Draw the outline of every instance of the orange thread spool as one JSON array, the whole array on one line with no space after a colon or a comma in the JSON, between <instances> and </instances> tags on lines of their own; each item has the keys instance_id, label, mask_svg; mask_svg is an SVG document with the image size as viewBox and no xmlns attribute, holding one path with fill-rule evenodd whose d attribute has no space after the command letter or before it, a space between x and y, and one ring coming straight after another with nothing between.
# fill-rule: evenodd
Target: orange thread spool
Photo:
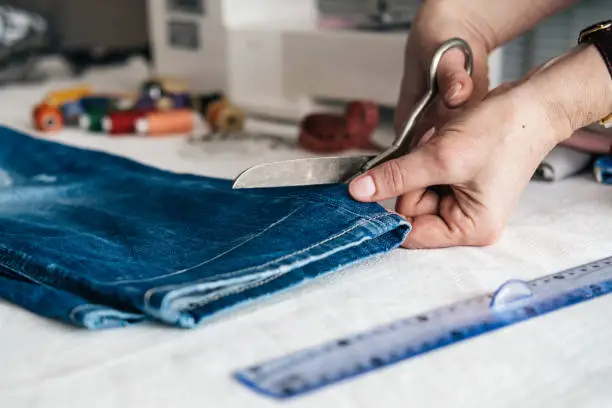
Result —
<instances>
[{"instance_id":1,"label":"orange thread spool","mask_svg":"<svg viewBox=\"0 0 612 408\"><path fill-rule=\"evenodd\" d=\"M244 112L238 108L224 100L220 100L211 104L206 113L206 119L213 132L240 132L244 129L245 117Z\"/></svg>"},{"instance_id":2,"label":"orange thread spool","mask_svg":"<svg viewBox=\"0 0 612 408\"><path fill-rule=\"evenodd\" d=\"M216 127L216 124L219 116L222 111L228 104L227 100L224 99L211 103L206 110L206 120L213 129L213 131Z\"/></svg>"},{"instance_id":3,"label":"orange thread spool","mask_svg":"<svg viewBox=\"0 0 612 408\"><path fill-rule=\"evenodd\" d=\"M186 133L192 131L195 125L195 111L188 109L179 109L181 110L160 111L152 112L136 120L135 124L135 128L138 134L153 136L160 135L175 134Z\"/></svg>"},{"instance_id":4,"label":"orange thread spool","mask_svg":"<svg viewBox=\"0 0 612 408\"><path fill-rule=\"evenodd\" d=\"M58 131L63 128L63 119L60 111L57 107L46 104L38 104L33 111L33 118L34 126L37 130L47 132Z\"/></svg>"}]
</instances>

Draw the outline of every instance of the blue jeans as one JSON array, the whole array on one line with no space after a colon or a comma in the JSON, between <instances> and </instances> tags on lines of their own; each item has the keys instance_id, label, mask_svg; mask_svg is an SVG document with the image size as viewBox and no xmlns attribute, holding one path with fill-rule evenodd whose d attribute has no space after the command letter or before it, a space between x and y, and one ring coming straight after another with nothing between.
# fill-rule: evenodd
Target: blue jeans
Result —
<instances>
[{"instance_id":1,"label":"blue jeans","mask_svg":"<svg viewBox=\"0 0 612 408\"><path fill-rule=\"evenodd\" d=\"M231 181L163 171L116 156L43 141L0 126L0 296L37 314L89 329L117 327L148 320L186 328L193 327L212 314L391 250L399 246L411 229L406 220L376 204L358 203L350 198L345 185L269 189L231 190Z\"/></svg>"}]
</instances>

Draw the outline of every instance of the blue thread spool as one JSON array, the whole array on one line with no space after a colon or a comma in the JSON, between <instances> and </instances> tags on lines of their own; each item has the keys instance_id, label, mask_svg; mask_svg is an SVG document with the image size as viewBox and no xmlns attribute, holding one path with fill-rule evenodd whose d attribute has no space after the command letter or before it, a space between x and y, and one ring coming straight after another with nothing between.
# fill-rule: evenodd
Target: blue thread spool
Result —
<instances>
[{"instance_id":1,"label":"blue thread spool","mask_svg":"<svg viewBox=\"0 0 612 408\"><path fill-rule=\"evenodd\" d=\"M186 93L180 93L178 94L171 94L170 96L172 103L174 109L188 108L192 107L190 95Z\"/></svg>"},{"instance_id":2,"label":"blue thread spool","mask_svg":"<svg viewBox=\"0 0 612 408\"><path fill-rule=\"evenodd\" d=\"M74 101L70 101L65 103L60 106L60 110L65 124L70 125L77 125L79 118L84 112L84 110L80 100L76 100Z\"/></svg>"},{"instance_id":3,"label":"blue thread spool","mask_svg":"<svg viewBox=\"0 0 612 408\"><path fill-rule=\"evenodd\" d=\"M605 156L598 159L594 164L593 168L596 180L600 183L612 185L612 156Z\"/></svg>"},{"instance_id":4,"label":"blue thread spool","mask_svg":"<svg viewBox=\"0 0 612 408\"><path fill-rule=\"evenodd\" d=\"M136 102L133 107L134 110L146 109L147 110L152 110L156 108L156 103L157 101L145 95L142 95Z\"/></svg>"},{"instance_id":5,"label":"blue thread spool","mask_svg":"<svg viewBox=\"0 0 612 408\"><path fill-rule=\"evenodd\" d=\"M81 104L84 111L88 113L99 112L103 112L107 113L115 109L114 108L115 98L104 96L90 96L81 98Z\"/></svg>"}]
</instances>

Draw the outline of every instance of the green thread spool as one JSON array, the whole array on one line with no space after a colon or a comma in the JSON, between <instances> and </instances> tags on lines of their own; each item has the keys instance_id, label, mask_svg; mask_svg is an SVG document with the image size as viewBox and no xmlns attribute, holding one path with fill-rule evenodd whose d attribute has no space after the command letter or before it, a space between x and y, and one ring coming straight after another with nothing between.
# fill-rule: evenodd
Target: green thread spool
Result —
<instances>
[{"instance_id":1,"label":"green thread spool","mask_svg":"<svg viewBox=\"0 0 612 408\"><path fill-rule=\"evenodd\" d=\"M81 115L79 118L79 127L83 129L91 132L100 133L104 131L102 123L105 116L105 112L97 111L98 112L93 112L86 114Z\"/></svg>"}]
</instances>

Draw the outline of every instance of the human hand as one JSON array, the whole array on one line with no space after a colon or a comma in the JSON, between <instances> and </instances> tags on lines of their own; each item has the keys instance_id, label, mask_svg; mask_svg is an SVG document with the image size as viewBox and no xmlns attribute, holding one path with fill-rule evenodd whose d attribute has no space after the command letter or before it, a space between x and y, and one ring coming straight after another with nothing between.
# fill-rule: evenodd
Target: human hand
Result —
<instances>
[{"instance_id":1,"label":"human hand","mask_svg":"<svg viewBox=\"0 0 612 408\"><path fill-rule=\"evenodd\" d=\"M491 95L479 105L448 122L439 130L429 133L411 153L398 159L384 163L371 171L373 196L367 197L358 190L369 181L360 178L350 186L351 193L357 200L376 201L399 196L395 210L411 221L413 228L403 246L410 248L426 248L471 245L480 246L492 244L497 240L517 199L541 161L558 141L558 130L548 121L548 115L539 99L521 89L510 88ZM435 190L431 187L444 186Z\"/></svg>"},{"instance_id":2,"label":"human hand","mask_svg":"<svg viewBox=\"0 0 612 408\"><path fill-rule=\"evenodd\" d=\"M602 58L594 47L578 47L570 53L539 68L518 84L509 84L495 90L481 103L468 109L422 139L412 152L400 158L388 161L365 173L350 184L349 191L356 200L370 202L400 196L395 210L412 222L413 229L402 246L410 248L429 248L455 246L485 246L497 241L518 199L539 164L555 145L569 137L576 130L596 121L612 111L612 81Z\"/></svg>"},{"instance_id":3,"label":"human hand","mask_svg":"<svg viewBox=\"0 0 612 408\"><path fill-rule=\"evenodd\" d=\"M489 90L488 65L488 56L493 50L535 26L539 22L577 2L577 0L520 0L491 2L490 0L434 0L423 1L413 21L405 51L404 73L395 115L395 130L398 135L402 126L415 105L426 91L426 78L431 60L437 49L447 39L458 37L467 41L472 48L475 65L472 77L468 76L465 70L465 57L459 49L452 50L445 54L441 61L437 82L441 97L439 101L433 105L415 130L411 147L415 145L423 134L432 128L439 128L447 121L461 114L463 110L477 104L485 98Z\"/></svg>"},{"instance_id":4,"label":"human hand","mask_svg":"<svg viewBox=\"0 0 612 408\"><path fill-rule=\"evenodd\" d=\"M395 124L396 134L400 134L402 125L416 104L426 92L426 86L432 57L443 42L454 37L462 38L470 44L474 57L474 71L471 77L465 69L465 56L461 49L451 49L443 55L438 68L437 82L440 97L428 110L414 130L411 146L416 145L423 134L433 127L440 127L447 121L461 113L465 108L478 103L484 99L489 89L488 66L488 56L491 44L484 33L485 28L473 23L473 16L464 15L461 4L449 2L426 2L420 9L414 21L406 47L404 69L399 98L395 114Z\"/></svg>"}]
</instances>

